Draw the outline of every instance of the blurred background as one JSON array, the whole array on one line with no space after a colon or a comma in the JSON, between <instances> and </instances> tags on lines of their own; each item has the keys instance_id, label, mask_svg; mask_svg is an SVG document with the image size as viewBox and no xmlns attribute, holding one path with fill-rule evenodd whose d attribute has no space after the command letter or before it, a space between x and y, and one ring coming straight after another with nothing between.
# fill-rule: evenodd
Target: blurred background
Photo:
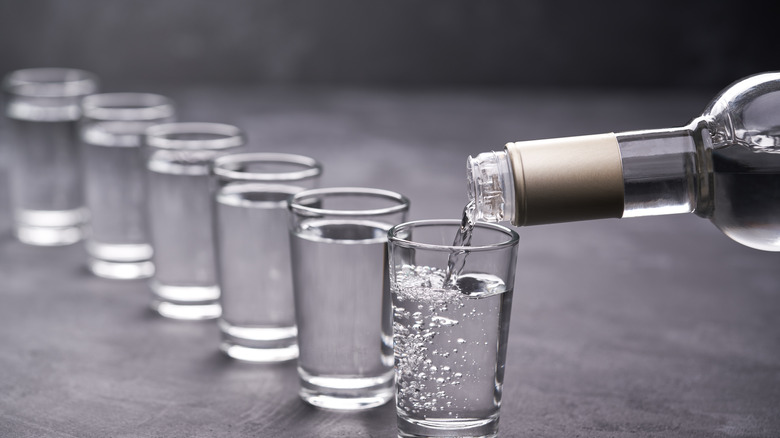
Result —
<instances>
[{"instance_id":1,"label":"blurred background","mask_svg":"<svg viewBox=\"0 0 780 438\"><path fill-rule=\"evenodd\" d=\"M497 0L491 1L449 0L329 0L218 0L101 0L0 0L0 73L26 67L67 66L93 71L103 79L105 89L151 84L257 84L295 86L468 87L704 88L718 90L739 77L777 67L778 40L774 18L763 2L650 1Z\"/></svg>"},{"instance_id":2,"label":"blurred background","mask_svg":"<svg viewBox=\"0 0 780 438\"><path fill-rule=\"evenodd\" d=\"M699 114L716 92L743 76L778 68L774 55L780 48L772 16L761 2L649 1L607 0L595 3L562 0L488 1L452 0L329 0L221 0L101 0L0 0L0 75L20 68L53 66L79 68L96 73L101 80L101 91L143 91L163 94L175 99L180 120L229 122L247 130L252 148L309 154L328 164L339 163L348 172L325 172L323 185L371 185L377 176L387 187L412 195L422 191L440 193L435 208L455 212L464 199L463 186L427 181L404 164L422 149L433 150L440 157L427 165L431 174L462 174L466 155L503 147L507 141L680 125ZM634 105L609 100L630 95L639 98ZM419 212L429 217L433 210Z\"/></svg>"}]
</instances>

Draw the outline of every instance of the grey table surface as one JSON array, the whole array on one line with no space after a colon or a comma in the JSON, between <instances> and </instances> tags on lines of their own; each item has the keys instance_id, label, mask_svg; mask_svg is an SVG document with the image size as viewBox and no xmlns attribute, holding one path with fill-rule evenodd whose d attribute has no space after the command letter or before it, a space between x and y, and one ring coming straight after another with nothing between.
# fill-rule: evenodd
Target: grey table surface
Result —
<instances>
[{"instance_id":1,"label":"grey table surface","mask_svg":"<svg viewBox=\"0 0 780 438\"><path fill-rule=\"evenodd\" d=\"M690 214L674 216L547 225L522 229L500 427L500 437L780 437L780 254L755 251L732 242L707 221ZM362 413L319 411L298 400L295 364L259 365L231 361L217 351L218 331L214 322L181 322L162 319L147 309L150 294L144 281L108 281L87 274L83 246L41 248L26 246L13 240L6 184L1 184L0 207L0 437L395 437L393 404ZM248 132L252 149L304 153L324 162L323 186L371 186L400 191L412 199L411 219L458 217L465 201L465 156L501 147L506 141L679 125L700 112L710 95L674 93L502 91L270 90L259 88L182 87L161 90L177 100L183 120L222 121L238 124Z\"/></svg>"}]
</instances>

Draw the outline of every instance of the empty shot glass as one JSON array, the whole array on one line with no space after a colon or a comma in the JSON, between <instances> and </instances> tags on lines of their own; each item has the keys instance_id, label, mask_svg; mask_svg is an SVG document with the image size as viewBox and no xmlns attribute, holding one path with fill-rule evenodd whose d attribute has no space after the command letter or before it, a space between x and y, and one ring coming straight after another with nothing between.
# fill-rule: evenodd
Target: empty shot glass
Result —
<instances>
[{"instance_id":1,"label":"empty shot glass","mask_svg":"<svg viewBox=\"0 0 780 438\"><path fill-rule=\"evenodd\" d=\"M306 402L322 408L353 410L369 408L384 404L393 397L393 369L389 298L386 263L387 232L391 226L404 221L409 205L407 198L397 193L383 190L360 188L323 188L298 193L290 200L291 222L290 234L296 317L298 327L300 395Z\"/></svg>"},{"instance_id":2,"label":"empty shot glass","mask_svg":"<svg viewBox=\"0 0 780 438\"><path fill-rule=\"evenodd\" d=\"M399 437L491 437L497 434L507 345L518 240L517 232L495 224L477 223L472 231L471 246L450 246L462 223L456 220L427 220L399 224L389 231L389 263L393 310L393 334L396 376L396 397ZM448 274L455 266L460 268Z\"/></svg>"},{"instance_id":3,"label":"empty shot glass","mask_svg":"<svg viewBox=\"0 0 780 438\"><path fill-rule=\"evenodd\" d=\"M317 187L322 167L316 160L305 156L276 153L245 153L221 156L214 161L213 173L216 184L214 209L216 229L217 266L221 297L222 314L218 322L222 338L220 348L227 355L236 359L256 362L274 362L298 358L297 332L294 312L287 202L294 193Z\"/></svg>"},{"instance_id":4,"label":"empty shot glass","mask_svg":"<svg viewBox=\"0 0 780 438\"><path fill-rule=\"evenodd\" d=\"M83 234L83 226L88 216L82 197L81 166L79 156L77 124L81 114L80 101L84 96L95 93L98 87L97 80L93 74L81 70L58 68L37 68L14 71L5 77L3 84L6 100L5 112L9 120L11 155L10 173L11 195L15 235L22 242L33 245L49 246L70 244L79 241Z\"/></svg>"},{"instance_id":5,"label":"empty shot glass","mask_svg":"<svg viewBox=\"0 0 780 438\"><path fill-rule=\"evenodd\" d=\"M150 306L162 316L177 319L212 319L220 316L219 289L216 276L210 168L213 159L230 152L234 152L245 143L244 133L236 126L214 123L167 123L153 126L147 129L145 137L149 156L147 164L147 210L151 241L154 249L153 258L155 273L150 282L153 298Z\"/></svg>"},{"instance_id":6,"label":"empty shot glass","mask_svg":"<svg viewBox=\"0 0 780 438\"><path fill-rule=\"evenodd\" d=\"M86 204L90 212L90 217L86 240L89 269L97 276L114 279L129 279L148 278L153 274L152 249L146 228L145 181L145 157L142 148L145 130L152 125L174 121L174 106L168 98L156 94L138 93L108 93L88 96L82 100L82 119L80 128L82 147L81 154L84 172L84 189Z\"/></svg>"}]
</instances>

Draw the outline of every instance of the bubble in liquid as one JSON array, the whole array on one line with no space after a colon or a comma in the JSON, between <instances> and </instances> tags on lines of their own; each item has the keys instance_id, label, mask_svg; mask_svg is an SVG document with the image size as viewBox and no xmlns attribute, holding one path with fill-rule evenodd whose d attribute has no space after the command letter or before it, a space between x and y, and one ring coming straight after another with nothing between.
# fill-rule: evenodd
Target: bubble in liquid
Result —
<instances>
[{"instance_id":1,"label":"bubble in liquid","mask_svg":"<svg viewBox=\"0 0 780 438\"><path fill-rule=\"evenodd\" d=\"M442 326L450 326L457 325L460 321L440 316L434 316L431 320L436 323L437 323Z\"/></svg>"},{"instance_id":2,"label":"bubble in liquid","mask_svg":"<svg viewBox=\"0 0 780 438\"><path fill-rule=\"evenodd\" d=\"M455 335L466 324L470 324L476 314L475 309L469 308L475 303L474 299L484 297L478 290L467 291L472 295L466 295L451 286L443 289L439 269L409 267L407 271L409 277L405 283L399 278L392 285L394 293L393 304L403 303L404 313L395 312L394 317L399 318L403 315L408 334L397 333L401 336L396 344L396 351L403 354L397 366L401 382L413 381L408 391L399 386L399 394L405 402L403 406L399 405L404 412L412 411L415 415L452 409L466 409L461 405L462 395L464 378L472 378L467 372L455 373L461 365L472 345L482 347L479 338L483 338L479 329L461 333L470 337L468 341ZM429 275L430 288L419 288L423 274ZM456 343L463 351L443 346L448 343ZM448 412L449 418L459 418L458 413ZM471 281L472 285L479 286L479 281L486 285L485 280ZM456 360L449 356L457 353ZM415 324L412 330L408 330L411 324Z\"/></svg>"}]
</instances>

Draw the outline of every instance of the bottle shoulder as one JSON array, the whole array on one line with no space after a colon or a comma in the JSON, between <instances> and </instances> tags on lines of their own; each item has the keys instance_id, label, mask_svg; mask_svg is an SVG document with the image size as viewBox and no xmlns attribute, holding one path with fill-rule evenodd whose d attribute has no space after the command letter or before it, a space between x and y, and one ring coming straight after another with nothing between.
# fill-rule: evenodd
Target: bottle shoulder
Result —
<instances>
[{"instance_id":1,"label":"bottle shoulder","mask_svg":"<svg viewBox=\"0 0 780 438\"><path fill-rule=\"evenodd\" d=\"M780 73L774 72L755 75L736 82L718 95L706 109L701 118L707 121L713 140L713 149L734 148L734 145L741 145L757 152L780 153Z\"/></svg>"}]
</instances>

